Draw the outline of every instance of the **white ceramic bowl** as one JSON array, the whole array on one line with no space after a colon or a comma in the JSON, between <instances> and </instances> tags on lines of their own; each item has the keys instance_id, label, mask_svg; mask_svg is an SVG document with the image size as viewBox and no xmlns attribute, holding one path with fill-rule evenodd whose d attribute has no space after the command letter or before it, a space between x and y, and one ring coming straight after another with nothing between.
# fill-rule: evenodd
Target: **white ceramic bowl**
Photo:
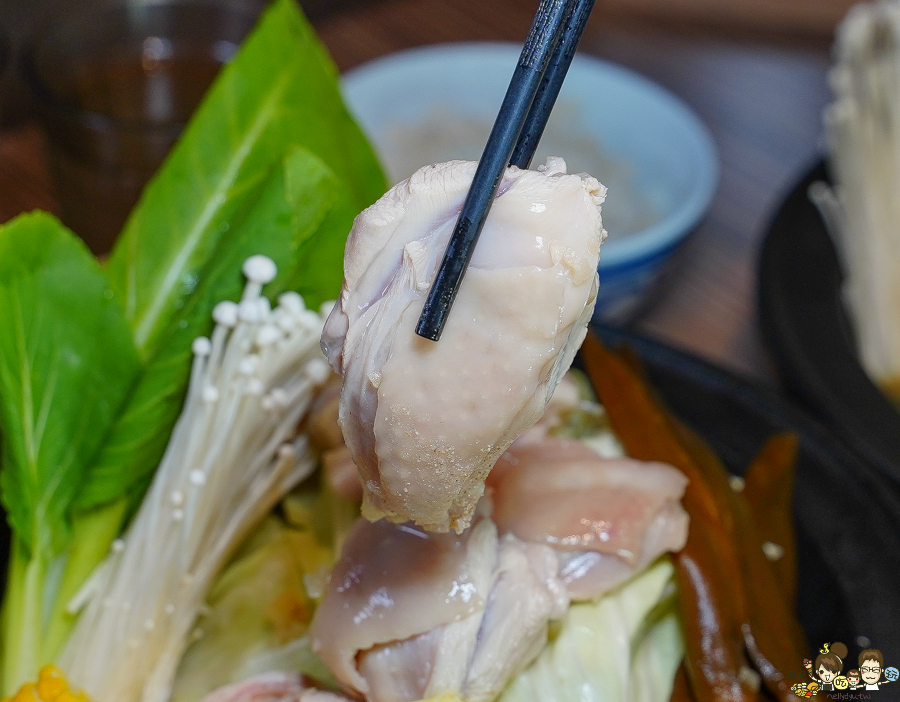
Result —
<instances>
[{"instance_id":1,"label":"white ceramic bowl","mask_svg":"<svg viewBox=\"0 0 900 702\"><path fill-rule=\"evenodd\" d=\"M597 317L620 320L632 312L660 275L664 262L705 213L715 190L718 172L716 151L708 130L684 103L654 83L629 70L598 59L579 55L573 62L534 162L541 163L548 154L563 156L572 172L588 171L610 188L602 216L610 237L602 247ZM478 160L522 48L513 44L465 43L430 46L389 55L355 69L343 77L343 89L348 106L372 141L393 181L404 179L420 165L457 158Z\"/></svg>"}]
</instances>

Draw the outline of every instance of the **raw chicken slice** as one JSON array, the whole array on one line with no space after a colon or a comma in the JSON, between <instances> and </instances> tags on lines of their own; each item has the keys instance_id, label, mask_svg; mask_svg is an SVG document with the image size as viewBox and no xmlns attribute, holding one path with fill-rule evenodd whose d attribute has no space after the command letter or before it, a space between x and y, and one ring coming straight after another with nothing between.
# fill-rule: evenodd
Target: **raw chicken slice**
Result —
<instances>
[{"instance_id":1,"label":"raw chicken slice","mask_svg":"<svg viewBox=\"0 0 900 702\"><path fill-rule=\"evenodd\" d=\"M551 545L559 552L561 576L574 599L594 598L622 582L664 553L682 549L687 536L688 516L679 503L688 481L678 470L665 464L627 459L603 459L584 443L547 437L539 441L515 442L499 460L489 479L493 503L493 517L501 533L509 532L526 541Z\"/></svg>"},{"instance_id":2,"label":"raw chicken slice","mask_svg":"<svg viewBox=\"0 0 900 702\"><path fill-rule=\"evenodd\" d=\"M434 344L415 335L414 329L477 165L458 161L425 167L392 189L357 218L347 242L343 291L325 326L321 344L333 368L344 376L339 418L348 445L362 477L365 494L362 514L372 520L384 516L395 522L413 521L430 531L462 530L470 523L490 468L510 443L537 420L584 337L596 296L599 245L604 236L599 209L607 190L589 175L567 175L563 159L551 158L537 171L508 168L440 341Z\"/></svg>"},{"instance_id":3,"label":"raw chicken slice","mask_svg":"<svg viewBox=\"0 0 900 702\"><path fill-rule=\"evenodd\" d=\"M668 465L623 459L604 459L581 442L533 436L510 447L489 477L490 494L481 501L474 527L461 535L428 533L407 524L357 522L312 624L314 647L349 693L365 696L368 702L410 702L448 694L468 702L490 702L546 646L550 621L563 619L572 600L596 598L635 574L666 551L681 549L686 538L687 516L678 502L687 484L683 475ZM469 607L455 597L471 583L474 587Z\"/></svg>"},{"instance_id":4,"label":"raw chicken slice","mask_svg":"<svg viewBox=\"0 0 900 702\"><path fill-rule=\"evenodd\" d=\"M367 697L371 702L407 702L426 699L463 690L476 643L484 612L480 610L474 614L404 641L382 644L359 654L359 671L369 685L370 691Z\"/></svg>"},{"instance_id":5,"label":"raw chicken slice","mask_svg":"<svg viewBox=\"0 0 900 702\"><path fill-rule=\"evenodd\" d=\"M492 589L477 638L478 642L469 667L463 698L468 702L490 702L496 699L510 680L537 657L546 644L548 637L549 621L563 618L568 608L569 599L564 586L557 576L558 566L552 548L538 544L525 544L509 534L502 539L497 579Z\"/></svg>"},{"instance_id":6,"label":"raw chicken slice","mask_svg":"<svg viewBox=\"0 0 900 702\"><path fill-rule=\"evenodd\" d=\"M364 695L370 692L369 684L356 668L357 654L381 644L405 640L483 610L494 577L497 555L496 527L489 519L480 519L464 535L427 533L411 525L359 520L346 540L341 557L334 569L325 595L317 610L310 629L313 648L343 686Z\"/></svg>"},{"instance_id":7,"label":"raw chicken slice","mask_svg":"<svg viewBox=\"0 0 900 702\"><path fill-rule=\"evenodd\" d=\"M497 698L510 679L535 659L546 644L550 620L563 618L570 602L564 585L557 576L558 564L552 548L537 544L527 544L508 534L499 543L498 561L488 601L483 611L410 639L379 646L359 655L359 671L370 685L369 702L406 702L437 697L446 694L470 702L490 702Z\"/></svg>"},{"instance_id":8,"label":"raw chicken slice","mask_svg":"<svg viewBox=\"0 0 900 702\"><path fill-rule=\"evenodd\" d=\"M430 549L396 540L389 544L389 551L404 551L395 557L395 567L402 558L401 577L418 580L414 588L398 585L397 571L379 567L387 553L369 541L390 532L404 533L410 526L360 520L348 541L354 558L345 551L340 563L346 568L333 579L312 624L314 647L349 693L364 694L368 702L410 702L446 694L456 695L469 702L488 702L496 698L511 678L535 658L546 644L549 620L562 618L570 602L564 583L557 577L558 563L553 548L539 544L525 544L510 534L498 542L492 521L481 517L472 529L469 542L463 545L455 535L426 535L438 548ZM479 598L470 614L461 614L452 594L469 582L473 561L479 567L490 562L490 571L478 586ZM370 603L375 599L390 603L397 625L391 628L369 626ZM460 543L464 557L454 549L441 548L452 542ZM456 568L456 577L446 577ZM444 623L432 626L438 618ZM415 551L404 550L410 544Z\"/></svg>"},{"instance_id":9,"label":"raw chicken slice","mask_svg":"<svg viewBox=\"0 0 900 702\"><path fill-rule=\"evenodd\" d=\"M359 673L366 680L368 687L367 699L371 702L375 700L382 702L405 702L409 700L422 700L428 697L427 690L437 659L444 627L439 627L424 634L398 642L379 645L359 654Z\"/></svg>"}]
</instances>

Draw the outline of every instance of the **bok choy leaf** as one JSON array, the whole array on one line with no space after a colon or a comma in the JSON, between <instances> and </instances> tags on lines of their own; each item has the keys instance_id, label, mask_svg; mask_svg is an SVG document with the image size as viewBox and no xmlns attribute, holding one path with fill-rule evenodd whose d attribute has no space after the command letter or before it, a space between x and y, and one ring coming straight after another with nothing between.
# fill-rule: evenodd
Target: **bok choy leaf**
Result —
<instances>
[{"instance_id":1,"label":"bok choy leaf","mask_svg":"<svg viewBox=\"0 0 900 702\"><path fill-rule=\"evenodd\" d=\"M243 284L240 265L251 255L264 254L274 261L281 272L267 290L296 289L318 303L339 291L342 270L339 262L354 213L342 194L341 184L323 161L308 151L297 146L273 171L247 216L224 241L199 271L197 288L172 319L168 335L158 352L148 362L144 374L97 461L88 474L77 503L80 509L91 509L130 493L140 499L162 455L171 429L181 409L191 363L191 343L197 336L208 334L212 325L211 312L215 304L223 299L239 300ZM309 281L297 274L297 268L322 271Z\"/></svg>"},{"instance_id":2,"label":"bok choy leaf","mask_svg":"<svg viewBox=\"0 0 900 702\"><path fill-rule=\"evenodd\" d=\"M126 320L101 269L86 247L51 215L36 213L21 216L0 228L0 344L0 429L3 439L3 467L0 479L3 503L14 533L9 583L3 614L3 679L6 690L34 674L38 665L47 613L44 603L46 573L68 539L70 508L88 469L140 370L139 361Z\"/></svg>"},{"instance_id":3,"label":"bok choy leaf","mask_svg":"<svg viewBox=\"0 0 900 702\"><path fill-rule=\"evenodd\" d=\"M333 64L293 0L275 0L231 63L222 72L174 150L145 191L104 270L98 267L83 247L50 216L34 215L7 226L0 235L0 320L21 314L24 341L0 331L0 380L4 465L0 483L14 533L13 555L5 600L0 665L3 692L10 693L62 648L76 619L66 608L136 508L162 456L183 401L190 372L192 339L210 332L214 303L241 297L241 263L252 254L268 255L281 273L266 291L298 290L313 305L339 293L343 247L354 215L382 194L386 183L373 151L343 105Z\"/></svg>"},{"instance_id":4,"label":"bok choy leaf","mask_svg":"<svg viewBox=\"0 0 900 702\"><path fill-rule=\"evenodd\" d=\"M353 216L339 181L318 157L300 147L294 147L269 176L260 196L242 222L236 224L200 273L198 286L172 321L170 333L159 351L150 359L98 457L86 473L75 503L75 531L91 543L89 549L80 543L79 557L67 560L57 601L49 626L45 648L51 655L58 651L75 622L75 616L66 612L66 605L104 556L127 516L136 509L165 450L171 429L181 411L192 360L191 344L195 337L208 334L212 325L212 309L220 300L238 300L244 285L240 265L251 255L264 254L273 260L281 272L268 288L277 293L287 289L307 290L296 278L298 262L325 269L315 280L321 285L309 299L319 301L338 292L342 267L333 268L331 260L340 256Z\"/></svg>"},{"instance_id":5,"label":"bok choy leaf","mask_svg":"<svg viewBox=\"0 0 900 702\"><path fill-rule=\"evenodd\" d=\"M110 259L108 271L113 289L122 297L139 352L147 359L164 342L171 320L197 286L203 266L229 232L230 220L253 200L258 186L291 145L303 146L323 160L342 183L356 212L370 204L385 191L385 180L373 152L341 101L334 65L293 0L276 0L232 63L225 68L162 169L146 189Z\"/></svg>"}]
</instances>

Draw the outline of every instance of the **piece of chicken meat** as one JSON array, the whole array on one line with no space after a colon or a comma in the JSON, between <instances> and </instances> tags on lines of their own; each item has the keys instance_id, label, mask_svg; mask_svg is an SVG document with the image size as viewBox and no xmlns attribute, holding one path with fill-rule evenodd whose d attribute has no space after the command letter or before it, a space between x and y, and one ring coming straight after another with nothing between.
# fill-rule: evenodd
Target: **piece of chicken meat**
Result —
<instances>
[{"instance_id":1,"label":"piece of chicken meat","mask_svg":"<svg viewBox=\"0 0 900 702\"><path fill-rule=\"evenodd\" d=\"M548 641L550 622L563 619L571 601L597 599L667 552L681 550L687 537L688 517L679 502L688 481L678 470L665 464L624 459L606 460L581 443L549 437L510 447L489 477L490 496L482 499L472 527L461 535L428 533L413 525L358 520L348 537L310 628L312 646L348 694L372 702L412 702L448 693L466 702L489 702L496 699L512 678L538 657Z\"/></svg>"},{"instance_id":2,"label":"piece of chicken meat","mask_svg":"<svg viewBox=\"0 0 900 702\"><path fill-rule=\"evenodd\" d=\"M662 554L682 550L687 537L689 518L680 502L688 482L682 473L667 464L623 458L603 459L583 442L547 437L537 440L524 437L512 445L496 464L488 480L493 500L492 516L501 533L508 532L527 542L549 544L556 550L560 568L559 575L573 599L593 599L625 581L645 568Z\"/></svg>"},{"instance_id":3,"label":"piece of chicken meat","mask_svg":"<svg viewBox=\"0 0 900 702\"><path fill-rule=\"evenodd\" d=\"M420 338L413 332L477 166L460 160L422 168L358 216L347 242L343 291L325 326L321 344L333 368L344 376L340 407L340 424L364 486L363 514L371 520L412 521L430 531L464 530L470 523L490 468L512 441L539 419L547 402L583 340L596 298L599 245L605 235L599 210L607 189L591 176L567 174L563 159L551 158L537 170L507 170L439 343Z\"/></svg>"}]
</instances>

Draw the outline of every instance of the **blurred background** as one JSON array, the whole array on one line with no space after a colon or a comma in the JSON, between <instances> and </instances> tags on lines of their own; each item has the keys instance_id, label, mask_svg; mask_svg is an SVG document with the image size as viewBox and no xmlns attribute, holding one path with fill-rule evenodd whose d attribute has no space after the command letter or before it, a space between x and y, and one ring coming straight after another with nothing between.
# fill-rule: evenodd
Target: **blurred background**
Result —
<instances>
[{"instance_id":1,"label":"blurred background","mask_svg":"<svg viewBox=\"0 0 900 702\"><path fill-rule=\"evenodd\" d=\"M795 179L821 156L821 111L831 98L826 76L834 28L851 4L850 0L599 0L581 45L581 51L614 61L647 76L685 101L709 128L719 152L720 181L709 212L677 255L660 292L631 318L630 326L766 383L776 382L756 325L755 284L758 248L774 210ZM74 42L60 28L81 24L81 33L96 25L105 8L132 15L160 3L111 3L98 0L0 0L0 29L9 36L11 62L3 74L0 102L0 222L34 207L61 212L71 227L100 232L90 244L99 254L108 249L125 207L109 199L96 205L98 183L72 157L73 149L81 159L124 159L107 178L123 191L123 202L136 195L149 164L173 140L186 116L165 114L149 145L132 143L130 134L109 136L107 124L70 123L55 101L68 90L90 90L65 56ZM523 41L537 6L536 0L305 0L302 4L342 72L402 48L464 40ZM264 3L249 0L218 0L226 19L192 25L195 20L178 19L175 24L196 36L214 27L228 39L212 49L216 61L225 60ZM186 79L183 101L196 100L218 64ZM167 59L167 44L140 45L142 62ZM43 39L49 48L35 50ZM210 0L194 3L209 8Z\"/></svg>"}]
</instances>

